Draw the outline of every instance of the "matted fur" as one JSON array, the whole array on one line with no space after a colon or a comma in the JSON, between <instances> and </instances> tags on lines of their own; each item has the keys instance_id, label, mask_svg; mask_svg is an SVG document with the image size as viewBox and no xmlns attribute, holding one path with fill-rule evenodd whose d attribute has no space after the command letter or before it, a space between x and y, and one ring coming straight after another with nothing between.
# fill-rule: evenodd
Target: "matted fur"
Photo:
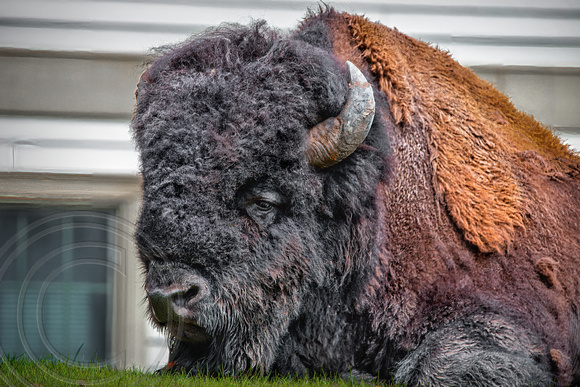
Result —
<instances>
[{"instance_id":1,"label":"matted fur","mask_svg":"<svg viewBox=\"0 0 580 387\"><path fill-rule=\"evenodd\" d=\"M547 129L527 115L517 111L505 96L456 62L446 53L382 25L371 22L360 16L343 15L349 22L350 31L382 90L388 95L393 116L403 131L409 125L421 127L429 141L435 188L442 196L449 212L467 240L484 252L505 251L513 241L515 227L523 227L523 209L526 198L514 175L513 160L515 152L531 149L541 152L552 160L559 158L578 160L576 156Z\"/></svg>"}]
</instances>

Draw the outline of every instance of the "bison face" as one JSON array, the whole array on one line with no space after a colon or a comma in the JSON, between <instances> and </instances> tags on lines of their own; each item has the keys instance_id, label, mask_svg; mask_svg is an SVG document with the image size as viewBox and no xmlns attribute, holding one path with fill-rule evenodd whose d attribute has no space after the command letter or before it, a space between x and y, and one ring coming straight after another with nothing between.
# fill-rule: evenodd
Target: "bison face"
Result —
<instances>
[{"instance_id":1,"label":"bison face","mask_svg":"<svg viewBox=\"0 0 580 387\"><path fill-rule=\"evenodd\" d=\"M201 190L181 198L179 206L160 206L146 199L144 204L138 233L141 255L147 268L146 287L153 319L159 326L166 327L171 335L205 357L208 364L228 370L246 370L251 367L269 367L281 336L286 332L290 320L299 314L304 295L308 288L322 285L328 274L322 259L321 247L315 233L303 228L305 224L312 224L312 220L297 214L290 215L290 198L270 186L257 184L243 189L228 204Z\"/></svg>"},{"instance_id":2,"label":"bison face","mask_svg":"<svg viewBox=\"0 0 580 387\"><path fill-rule=\"evenodd\" d=\"M312 161L322 140L321 126L339 132L352 130L340 126L352 112L343 110L350 102L348 69L326 52L302 42L279 38L258 28L214 32L196 39L162 56L143 76L138 91L138 104L132 124L141 157L143 184L143 202L136 238L146 274L146 285L152 320L177 340L171 356L183 368L233 371L270 370L283 342L288 340L290 323L303 313L313 313L310 296L317 289L330 289L336 294L349 264L345 260L349 248L357 244L351 241L353 219L363 218L361 207L369 210L375 190L361 187L365 185L375 186L381 173L374 160L371 167L363 165L366 158L377 157L376 149L363 155L358 152L334 167L322 169ZM369 128L372 117L357 125ZM340 157L345 157L356 149L356 145ZM318 132L309 132L316 125Z\"/></svg>"}]
</instances>

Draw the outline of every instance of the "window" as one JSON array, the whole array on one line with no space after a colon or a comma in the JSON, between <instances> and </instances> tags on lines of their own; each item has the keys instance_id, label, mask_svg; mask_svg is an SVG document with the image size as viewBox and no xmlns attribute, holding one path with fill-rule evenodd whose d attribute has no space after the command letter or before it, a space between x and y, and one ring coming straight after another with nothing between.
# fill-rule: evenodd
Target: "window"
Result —
<instances>
[{"instance_id":1,"label":"window","mask_svg":"<svg viewBox=\"0 0 580 387\"><path fill-rule=\"evenodd\" d=\"M151 331L147 317L142 273L134 243L134 225L139 211L140 177L99 174L0 172L0 354L23 355L37 358L51 353L64 361L89 361L93 359L117 367L158 368L166 363L167 351L163 337Z\"/></svg>"},{"instance_id":2,"label":"window","mask_svg":"<svg viewBox=\"0 0 580 387\"><path fill-rule=\"evenodd\" d=\"M2 354L21 355L36 359L52 355L63 360L87 362L91 361L108 362L112 355L112 324L114 279L118 256L115 246L113 229L114 211L109 209L99 210L79 210L72 207L48 207L37 208L27 205L6 205L0 205L0 343Z\"/></svg>"}]
</instances>

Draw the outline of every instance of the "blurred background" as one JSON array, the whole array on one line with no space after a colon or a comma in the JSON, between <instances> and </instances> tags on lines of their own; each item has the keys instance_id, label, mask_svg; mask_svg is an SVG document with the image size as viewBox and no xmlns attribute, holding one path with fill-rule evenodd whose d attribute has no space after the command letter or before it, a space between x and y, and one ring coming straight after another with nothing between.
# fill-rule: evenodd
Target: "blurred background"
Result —
<instances>
[{"instance_id":1,"label":"blurred background","mask_svg":"<svg viewBox=\"0 0 580 387\"><path fill-rule=\"evenodd\" d=\"M303 18L308 7L318 7L315 0L190 0L0 0L0 354L23 355L36 359L50 354L65 361L96 361L122 367L135 365L147 369L163 366L167 359L166 340L149 325L145 312L141 273L132 241L133 226L139 208L140 186L137 157L128 127L133 108L135 87L149 48L183 40L191 34L225 21L245 23L261 17L282 30L293 28ZM550 126L575 148L580 150L580 2L574 0L362 0L328 3L339 10L360 14L452 52L454 58L491 82L512 98L515 105Z\"/></svg>"}]
</instances>

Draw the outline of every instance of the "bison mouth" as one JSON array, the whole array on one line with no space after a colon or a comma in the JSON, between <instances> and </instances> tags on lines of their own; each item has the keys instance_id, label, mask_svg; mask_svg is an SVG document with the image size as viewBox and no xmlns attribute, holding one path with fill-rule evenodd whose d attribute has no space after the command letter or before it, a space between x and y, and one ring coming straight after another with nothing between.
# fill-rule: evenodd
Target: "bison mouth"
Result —
<instances>
[{"instance_id":1,"label":"bison mouth","mask_svg":"<svg viewBox=\"0 0 580 387\"><path fill-rule=\"evenodd\" d=\"M198 323L194 316L194 312L184 305L182 299L178 298L169 304L163 304L161 308L158 301L155 297L149 296L151 309L151 315L156 322L167 330L170 335L181 341L198 344L207 344L211 341L211 337L205 328Z\"/></svg>"},{"instance_id":2,"label":"bison mouth","mask_svg":"<svg viewBox=\"0 0 580 387\"><path fill-rule=\"evenodd\" d=\"M170 321L164 325L170 334L170 335L181 341L195 344L204 345L208 344L212 338L204 328L192 320L185 320L181 319L176 321Z\"/></svg>"}]
</instances>

